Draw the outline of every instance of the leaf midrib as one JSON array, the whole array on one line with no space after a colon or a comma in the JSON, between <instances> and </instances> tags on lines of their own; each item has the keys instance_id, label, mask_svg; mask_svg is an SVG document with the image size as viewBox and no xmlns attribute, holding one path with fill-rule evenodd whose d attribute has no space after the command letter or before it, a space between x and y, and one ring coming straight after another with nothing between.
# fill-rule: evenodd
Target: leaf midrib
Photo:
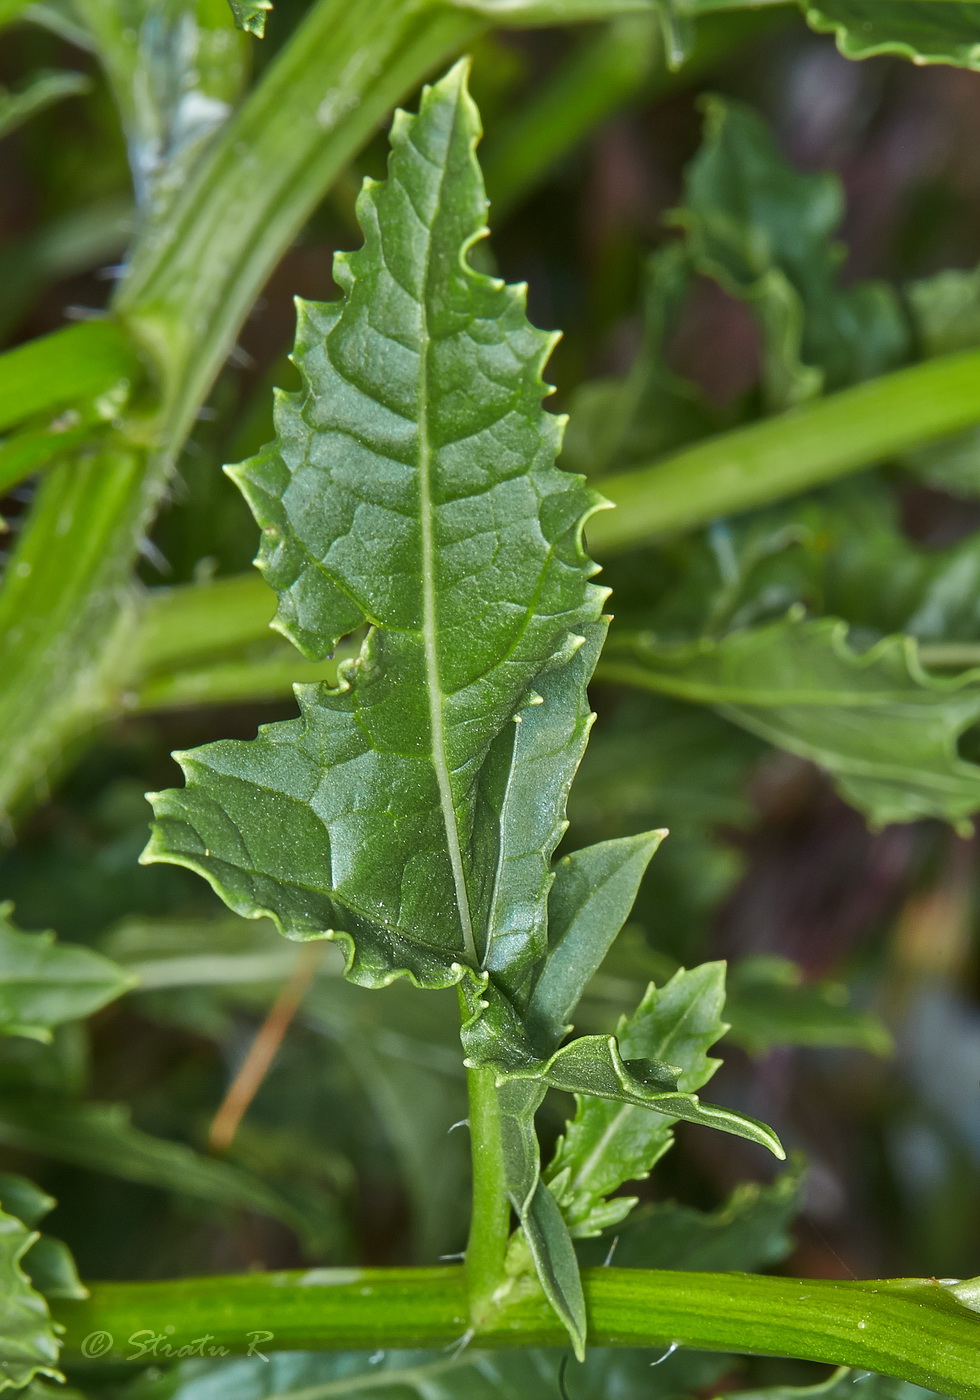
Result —
<instances>
[{"instance_id":1,"label":"leaf midrib","mask_svg":"<svg viewBox=\"0 0 980 1400\"><path fill-rule=\"evenodd\" d=\"M456 895L457 909L467 958L475 968L479 964L463 864L461 844L446 753L443 702L436 633L435 562L432 513L433 509L432 484L433 456L428 427L428 367L430 340L428 317L432 232L437 223L445 181L444 163L440 170L436 201L426 245L423 265L419 365L419 478L424 658L433 762ZM458 100L454 103L450 141L456 122Z\"/></svg>"}]
</instances>

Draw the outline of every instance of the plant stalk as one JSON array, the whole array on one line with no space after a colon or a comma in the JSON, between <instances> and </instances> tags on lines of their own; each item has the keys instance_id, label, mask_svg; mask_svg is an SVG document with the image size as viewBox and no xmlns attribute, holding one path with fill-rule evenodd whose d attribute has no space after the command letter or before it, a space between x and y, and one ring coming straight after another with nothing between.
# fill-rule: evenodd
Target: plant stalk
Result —
<instances>
[{"instance_id":1,"label":"plant stalk","mask_svg":"<svg viewBox=\"0 0 980 1400\"><path fill-rule=\"evenodd\" d=\"M980 1400L980 1317L934 1280L843 1281L786 1279L755 1275L595 1268L583 1271L592 1345L662 1348L673 1341L691 1348L760 1355L789 1356L897 1376L961 1400ZM175 1355L179 1347L222 1346L235 1353L247 1352L261 1335L260 1350L367 1349L378 1347L443 1347L459 1339L470 1322L466 1273L459 1267L411 1269L320 1269L162 1282L93 1284L87 1301L54 1301L52 1313L65 1327L64 1360L70 1364L85 1356L85 1339L99 1333L101 1361L147 1361L146 1345L156 1337L155 1360ZM542 1296L535 1294L514 1300L479 1337L479 1347L564 1346L568 1340Z\"/></svg>"},{"instance_id":2,"label":"plant stalk","mask_svg":"<svg viewBox=\"0 0 980 1400\"><path fill-rule=\"evenodd\" d=\"M787 498L885 460L906 449L980 422L980 351L972 350L919 363L742 428L706 439L659 462L600 478L600 491L618 508L591 516L587 531L590 552L601 558L655 541L662 536L702 526L718 518Z\"/></svg>"},{"instance_id":3,"label":"plant stalk","mask_svg":"<svg viewBox=\"0 0 980 1400\"><path fill-rule=\"evenodd\" d=\"M465 1257L465 1273L471 1323L481 1334L498 1310L496 1296L504 1278L504 1262L510 1230L510 1204L507 1198L499 1100L492 1068L482 1066L467 1069L472 1167L472 1213Z\"/></svg>"}]
</instances>

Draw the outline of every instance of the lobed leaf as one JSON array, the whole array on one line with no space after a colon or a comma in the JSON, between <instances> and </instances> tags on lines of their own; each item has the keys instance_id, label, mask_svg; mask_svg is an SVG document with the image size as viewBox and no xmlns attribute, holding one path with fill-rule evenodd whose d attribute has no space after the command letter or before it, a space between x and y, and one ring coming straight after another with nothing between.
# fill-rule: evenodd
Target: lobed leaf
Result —
<instances>
[{"instance_id":1,"label":"lobed leaf","mask_svg":"<svg viewBox=\"0 0 980 1400\"><path fill-rule=\"evenodd\" d=\"M575 1117L569 1123L546 1173L574 1235L588 1236L624 1218L635 1203L635 1198L605 1199L625 1181L644 1179L673 1142L672 1123L684 1114L671 1114L673 1103L681 1094L664 1093L664 1113L653 1116L628 1097L619 1103L585 1097L579 1098ZM624 1054L673 1066L673 1087L690 1095L706 1083L720 1063L706 1054L727 1028L721 1017L724 1004L724 963L709 963L688 972L680 970L666 986L658 990L651 984L635 1013L619 1022L618 1039Z\"/></svg>"},{"instance_id":2,"label":"lobed leaf","mask_svg":"<svg viewBox=\"0 0 980 1400\"><path fill-rule=\"evenodd\" d=\"M310 686L299 691L301 720L265 728L254 742L214 744L183 758L188 788L156 798L157 827L146 857L183 863L205 875L235 910L252 917L267 912L290 937L337 937L347 948L349 977L372 986L405 974L422 986L448 986L487 960L515 984L545 947L544 917L549 877L537 853L533 892L500 956L494 903L519 859L505 842L525 839L498 805L525 747L551 716L548 705L534 706L545 672L567 660L576 633L597 619L602 600L579 542L580 523L595 503L577 480L553 468L560 424L541 410L541 367L553 340L527 325L522 292L472 271L463 254L482 232L485 201L473 151L479 124L459 68L424 96L419 116L396 119L388 184L366 186L358 205L367 240L362 252L338 258L336 274L348 296L339 308L301 306L296 359L307 385L302 395L278 398L278 445L234 471L264 530L259 566L281 597L276 625L310 656L323 656L352 628L372 624L362 653L337 691ZM543 819L557 841L561 825L549 800Z\"/></svg>"},{"instance_id":3,"label":"lobed leaf","mask_svg":"<svg viewBox=\"0 0 980 1400\"><path fill-rule=\"evenodd\" d=\"M863 811L874 827L936 815L967 831L971 814L980 808L980 768L957 755L957 738L980 717L980 677L975 671L950 679L938 679L923 671L912 638L888 636L861 654L849 645L847 624L834 618L808 620L795 610L783 621L732 632L718 640L707 638L687 646L665 646L646 635L618 638L615 662L605 665L606 676L716 706L723 715L761 737L826 768L844 798Z\"/></svg>"},{"instance_id":4,"label":"lobed leaf","mask_svg":"<svg viewBox=\"0 0 980 1400\"><path fill-rule=\"evenodd\" d=\"M7 1173L0 1173L0 1210L17 1219L33 1233L33 1240L22 1259L23 1268L33 1288L46 1298L86 1299L90 1294L79 1278L71 1251L62 1241L47 1235L39 1235L34 1227L57 1203L29 1179Z\"/></svg>"},{"instance_id":5,"label":"lobed leaf","mask_svg":"<svg viewBox=\"0 0 980 1400\"><path fill-rule=\"evenodd\" d=\"M834 34L839 51L849 59L862 59L884 54L898 55L919 64L944 63L980 70L980 5L963 0L869 0L801 0L807 22L819 32Z\"/></svg>"},{"instance_id":6,"label":"lobed leaf","mask_svg":"<svg viewBox=\"0 0 980 1400\"><path fill-rule=\"evenodd\" d=\"M0 1390L25 1386L38 1374L61 1380L57 1367L60 1346L43 1297L33 1286L24 1268L24 1258L39 1236L16 1217L0 1209Z\"/></svg>"}]
</instances>

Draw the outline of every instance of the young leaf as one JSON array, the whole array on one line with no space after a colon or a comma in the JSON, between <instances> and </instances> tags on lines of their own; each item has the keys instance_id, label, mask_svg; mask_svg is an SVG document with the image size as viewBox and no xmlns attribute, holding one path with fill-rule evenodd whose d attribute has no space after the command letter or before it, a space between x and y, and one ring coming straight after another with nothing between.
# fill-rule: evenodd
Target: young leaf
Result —
<instances>
[{"instance_id":1,"label":"young leaf","mask_svg":"<svg viewBox=\"0 0 980 1400\"><path fill-rule=\"evenodd\" d=\"M567 1022L586 987L628 917L646 868L666 833L662 830L614 840L571 853L558 863L549 900L549 957L534 987L527 1013L530 1030L546 1045L557 1045L569 1028Z\"/></svg>"},{"instance_id":2,"label":"young leaf","mask_svg":"<svg viewBox=\"0 0 980 1400\"><path fill-rule=\"evenodd\" d=\"M63 1022L87 1016L136 985L136 978L100 954L82 946L56 943L54 933L25 933L17 931L8 920L12 905L0 905L0 1035L19 1035L50 1042L52 1028Z\"/></svg>"},{"instance_id":3,"label":"young leaf","mask_svg":"<svg viewBox=\"0 0 980 1400\"><path fill-rule=\"evenodd\" d=\"M673 1141L670 1106L656 1116L627 1102L618 1104L593 1098L579 1098L576 1115L569 1124L546 1173L573 1234L587 1237L624 1218L635 1203L635 1198L604 1199L625 1181L644 1179ZM649 988L634 1015L622 1019L617 1034L624 1054L674 1064L678 1089L689 1095L706 1083L720 1063L707 1055L708 1048L728 1029L721 1018L724 1002L724 963L709 963L691 971L680 971L663 989Z\"/></svg>"},{"instance_id":4,"label":"young leaf","mask_svg":"<svg viewBox=\"0 0 980 1400\"><path fill-rule=\"evenodd\" d=\"M980 68L980 5L962 0L932 0L925 4L918 0L801 0L808 24L819 32L834 34L839 50L849 59L861 59L884 54L893 54L919 63L944 63L972 69Z\"/></svg>"},{"instance_id":5,"label":"young leaf","mask_svg":"<svg viewBox=\"0 0 980 1400\"><path fill-rule=\"evenodd\" d=\"M834 618L807 620L795 612L782 621L679 647L662 646L644 635L617 639L617 660L604 668L606 676L718 707L722 714L764 739L821 764L830 773L844 798L864 812L875 827L936 815L967 831L971 814L980 809L980 768L957 755L957 738L980 717L980 676L974 671L946 680L924 673L911 637L888 636L864 653L855 652L847 641L848 625Z\"/></svg>"},{"instance_id":6,"label":"young leaf","mask_svg":"<svg viewBox=\"0 0 980 1400\"><path fill-rule=\"evenodd\" d=\"M154 798L157 826L145 858L171 861L200 871L236 911L251 917L267 912L290 937L333 936L347 948L349 977L371 986L405 974L422 986L445 986L478 969L498 931L487 927L497 892L486 871L505 863L499 836L485 815L511 769L515 729L531 726L542 673L574 648L573 637L598 616L603 593L586 582L593 569L580 548L581 521L596 504L578 480L553 468L560 424L541 409L541 367L553 341L523 318L524 293L471 270L464 254L483 231L485 200L473 151L479 123L458 68L424 95L418 118L397 117L388 182L367 185L358 203L366 247L337 259L336 274L347 295L339 308L302 304L296 357L307 388L277 404L278 444L234 471L264 529L260 567L280 596L277 626L310 656L323 656L352 628L372 624L361 655L337 691L310 686L298 691L302 719L265 728L252 743L217 743L183 757L188 788ZM508 941L507 976L518 981L543 943L546 877L523 935Z\"/></svg>"},{"instance_id":7,"label":"young leaf","mask_svg":"<svg viewBox=\"0 0 980 1400\"><path fill-rule=\"evenodd\" d=\"M62 1379L56 1367L60 1348L44 1299L34 1288L24 1269L24 1257L38 1238L37 1234L16 1217L0 1210L0 1391L13 1387L22 1387L39 1374Z\"/></svg>"}]
</instances>

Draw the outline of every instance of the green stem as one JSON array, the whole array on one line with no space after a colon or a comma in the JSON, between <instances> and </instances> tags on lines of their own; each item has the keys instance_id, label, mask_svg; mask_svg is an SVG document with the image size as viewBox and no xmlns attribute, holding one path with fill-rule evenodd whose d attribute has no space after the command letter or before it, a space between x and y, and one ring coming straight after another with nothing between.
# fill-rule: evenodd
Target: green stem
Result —
<instances>
[{"instance_id":1,"label":"green stem","mask_svg":"<svg viewBox=\"0 0 980 1400\"><path fill-rule=\"evenodd\" d=\"M481 1332L497 1312L495 1297L504 1278L504 1262L510 1230L510 1206L506 1191L499 1099L492 1068L484 1066L467 1069L473 1183L471 1224L466 1250L465 1270L471 1322Z\"/></svg>"},{"instance_id":2,"label":"green stem","mask_svg":"<svg viewBox=\"0 0 980 1400\"><path fill-rule=\"evenodd\" d=\"M695 1349L802 1358L834 1365L849 1365L903 1378L961 1400L980 1400L980 1317L932 1280L849 1281L799 1280L751 1275L600 1268L583 1271L592 1344L659 1348L674 1341ZM54 1302L53 1313L65 1325L64 1360L70 1363L85 1355L84 1340L98 1332L112 1339L104 1359L133 1360L139 1347L128 1338L155 1336L172 1351L206 1337L208 1345L244 1353L259 1332L262 1350L363 1349L378 1347L444 1347L460 1337L469 1325L466 1276L460 1267L429 1269L322 1269L162 1282L93 1284L88 1300ZM479 1346L562 1346L568 1341L542 1296L532 1295L513 1302L479 1338Z\"/></svg>"},{"instance_id":3,"label":"green stem","mask_svg":"<svg viewBox=\"0 0 980 1400\"><path fill-rule=\"evenodd\" d=\"M660 462L601 478L601 492L619 508L594 515L588 524L589 549L601 558L647 543L664 535L697 527L718 518L792 496L888 458L909 447L965 428L980 421L980 351L973 350L928 361L881 377L735 431L707 439Z\"/></svg>"},{"instance_id":4,"label":"green stem","mask_svg":"<svg viewBox=\"0 0 980 1400\"><path fill-rule=\"evenodd\" d=\"M67 746L91 725L118 711L137 618L137 599L130 580L132 562L169 479L173 458L261 286L317 202L396 101L484 25L476 16L423 0L374 0L371 6L352 6L348 0L319 0L190 178L168 223L138 242L114 309L152 354L161 379L163 410L156 422L138 425L150 449L129 445L53 469L39 491L0 588L0 728L6 749L0 771L0 814L8 814L42 795ZM71 334L112 340L112 323L104 331L78 327Z\"/></svg>"}]
</instances>

